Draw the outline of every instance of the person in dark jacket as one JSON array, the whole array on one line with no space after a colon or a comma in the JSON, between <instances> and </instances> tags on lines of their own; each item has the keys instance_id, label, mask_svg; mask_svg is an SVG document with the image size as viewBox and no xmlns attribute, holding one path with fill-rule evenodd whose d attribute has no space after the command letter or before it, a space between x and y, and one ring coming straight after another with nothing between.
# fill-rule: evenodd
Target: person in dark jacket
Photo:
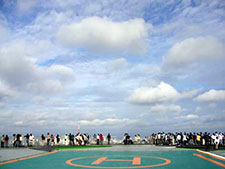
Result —
<instances>
[{"instance_id":1,"label":"person in dark jacket","mask_svg":"<svg viewBox=\"0 0 225 169\"><path fill-rule=\"evenodd\" d=\"M5 137L5 147L9 148L7 147L9 147L8 142L9 142L9 138L7 134Z\"/></svg>"},{"instance_id":2,"label":"person in dark jacket","mask_svg":"<svg viewBox=\"0 0 225 169\"><path fill-rule=\"evenodd\" d=\"M211 138L209 134L209 133L206 132L205 135L205 139L206 151L209 151L210 150Z\"/></svg>"},{"instance_id":3,"label":"person in dark jacket","mask_svg":"<svg viewBox=\"0 0 225 169\"><path fill-rule=\"evenodd\" d=\"M1 140L1 148L4 148L5 141L5 137L6 136L2 135Z\"/></svg>"},{"instance_id":4,"label":"person in dark jacket","mask_svg":"<svg viewBox=\"0 0 225 169\"><path fill-rule=\"evenodd\" d=\"M111 140L111 136L109 132L107 136L108 144L109 145Z\"/></svg>"}]
</instances>

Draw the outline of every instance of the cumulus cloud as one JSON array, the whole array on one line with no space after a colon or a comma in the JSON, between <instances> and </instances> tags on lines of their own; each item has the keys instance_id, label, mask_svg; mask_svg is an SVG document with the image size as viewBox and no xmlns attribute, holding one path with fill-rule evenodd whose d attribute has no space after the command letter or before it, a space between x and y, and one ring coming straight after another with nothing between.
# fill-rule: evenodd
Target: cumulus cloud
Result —
<instances>
[{"instance_id":1,"label":"cumulus cloud","mask_svg":"<svg viewBox=\"0 0 225 169\"><path fill-rule=\"evenodd\" d=\"M9 33L8 29L4 26L0 25L0 41L4 40L8 37Z\"/></svg>"},{"instance_id":2,"label":"cumulus cloud","mask_svg":"<svg viewBox=\"0 0 225 169\"><path fill-rule=\"evenodd\" d=\"M168 56L164 59L164 63L163 63L165 68L175 69L183 67L187 65L193 64L200 61L202 62L206 62L217 61L223 59L225 59L225 44L221 41L215 37L207 36L208 37L204 37L190 38L186 39L173 45L171 49L169 51Z\"/></svg>"},{"instance_id":3,"label":"cumulus cloud","mask_svg":"<svg viewBox=\"0 0 225 169\"><path fill-rule=\"evenodd\" d=\"M58 32L57 36L63 45L70 47L83 48L93 52L102 53L111 52L115 53L116 52L127 52L141 53L145 52L146 48L146 39L148 36L148 30L150 25L146 23L143 19L136 19L120 22L115 22L108 18L93 17L89 17L84 19L79 22L61 26Z\"/></svg>"},{"instance_id":4,"label":"cumulus cloud","mask_svg":"<svg viewBox=\"0 0 225 169\"><path fill-rule=\"evenodd\" d=\"M1 81L0 82L0 101L5 98L12 97L16 95L16 92L14 91L8 86Z\"/></svg>"},{"instance_id":5,"label":"cumulus cloud","mask_svg":"<svg viewBox=\"0 0 225 169\"><path fill-rule=\"evenodd\" d=\"M212 89L196 97L194 100L200 102L212 102L221 101L225 101L225 90L216 90Z\"/></svg>"},{"instance_id":6,"label":"cumulus cloud","mask_svg":"<svg viewBox=\"0 0 225 169\"><path fill-rule=\"evenodd\" d=\"M150 113L174 113L178 114L182 112L183 110L181 106L177 105L172 105L174 104L170 105L166 105L159 104L152 106L150 109Z\"/></svg>"},{"instance_id":7,"label":"cumulus cloud","mask_svg":"<svg viewBox=\"0 0 225 169\"><path fill-rule=\"evenodd\" d=\"M186 91L182 92L182 98L191 98L195 96L199 91L200 90L195 89L194 90Z\"/></svg>"},{"instance_id":8,"label":"cumulus cloud","mask_svg":"<svg viewBox=\"0 0 225 169\"><path fill-rule=\"evenodd\" d=\"M40 66L36 64L36 60L26 52L26 45L23 43L12 43L12 44L4 46L0 48L0 79L4 80L10 86L16 90L25 91L48 94L52 93L56 93L62 91L66 82L74 80L73 70L63 65L51 65L50 67Z\"/></svg>"},{"instance_id":9,"label":"cumulus cloud","mask_svg":"<svg viewBox=\"0 0 225 169\"><path fill-rule=\"evenodd\" d=\"M29 12L34 8L38 1L36 0L28 0L30 1L22 0L17 0L17 7L18 11L23 12Z\"/></svg>"},{"instance_id":10,"label":"cumulus cloud","mask_svg":"<svg viewBox=\"0 0 225 169\"><path fill-rule=\"evenodd\" d=\"M8 25L7 20L4 15L0 12L0 42L6 40L9 35L9 29L7 25Z\"/></svg>"},{"instance_id":11,"label":"cumulus cloud","mask_svg":"<svg viewBox=\"0 0 225 169\"><path fill-rule=\"evenodd\" d=\"M136 88L128 99L129 102L139 104L149 104L167 102L174 102L181 99L191 98L195 96L198 92L198 90L193 90L181 92L179 92L172 86L171 85L164 82L162 82L155 87L144 87Z\"/></svg>"},{"instance_id":12,"label":"cumulus cloud","mask_svg":"<svg viewBox=\"0 0 225 169\"><path fill-rule=\"evenodd\" d=\"M199 116L195 114L190 114L183 116L179 116L174 119L184 120L190 121L191 120L195 120L199 118ZM186 122L187 121L185 121L185 122Z\"/></svg>"},{"instance_id":13,"label":"cumulus cloud","mask_svg":"<svg viewBox=\"0 0 225 169\"><path fill-rule=\"evenodd\" d=\"M87 120L81 120L79 121L81 125L86 126L95 126L95 127L99 126L103 126L118 127L129 125L137 123L137 120L130 119L126 118L121 119L115 118L108 118L106 119L101 119L89 120L91 121Z\"/></svg>"},{"instance_id":14,"label":"cumulus cloud","mask_svg":"<svg viewBox=\"0 0 225 169\"><path fill-rule=\"evenodd\" d=\"M42 96L37 96L39 95L35 96L32 98L32 100L33 102L39 104L44 102L45 100L46 99Z\"/></svg>"},{"instance_id":15,"label":"cumulus cloud","mask_svg":"<svg viewBox=\"0 0 225 169\"><path fill-rule=\"evenodd\" d=\"M119 59L112 60L109 64L107 68L109 71L110 72L114 72L120 70L122 70L127 67L125 66L128 66L128 63L126 59L124 58L117 58Z\"/></svg>"},{"instance_id":16,"label":"cumulus cloud","mask_svg":"<svg viewBox=\"0 0 225 169\"><path fill-rule=\"evenodd\" d=\"M72 69L63 65L55 65L55 64L47 68L47 71L53 76L55 76L62 81L66 82L67 81L72 81L74 80L73 73L74 73Z\"/></svg>"},{"instance_id":17,"label":"cumulus cloud","mask_svg":"<svg viewBox=\"0 0 225 169\"><path fill-rule=\"evenodd\" d=\"M169 101L174 101L178 100L181 96L182 95L178 92L177 92L175 88L168 84L163 82L162 82L156 87L143 87L135 89L131 96L127 99L132 103L137 103L142 104L155 103Z\"/></svg>"},{"instance_id":18,"label":"cumulus cloud","mask_svg":"<svg viewBox=\"0 0 225 169\"><path fill-rule=\"evenodd\" d=\"M189 120L196 119L200 118L199 117L198 115L190 114L185 117L185 118Z\"/></svg>"}]
</instances>

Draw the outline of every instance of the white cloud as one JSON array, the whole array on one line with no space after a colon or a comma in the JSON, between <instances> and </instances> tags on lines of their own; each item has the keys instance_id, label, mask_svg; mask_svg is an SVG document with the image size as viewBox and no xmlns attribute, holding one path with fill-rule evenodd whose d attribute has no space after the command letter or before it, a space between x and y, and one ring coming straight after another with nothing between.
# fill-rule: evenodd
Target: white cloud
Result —
<instances>
[{"instance_id":1,"label":"white cloud","mask_svg":"<svg viewBox=\"0 0 225 169\"><path fill-rule=\"evenodd\" d=\"M0 101L5 98L12 97L16 95L16 92L14 91L8 86L1 81L0 82Z\"/></svg>"},{"instance_id":2,"label":"white cloud","mask_svg":"<svg viewBox=\"0 0 225 169\"><path fill-rule=\"evenodd\" d=\"M35 96L32 98L32 100L33 102L39 104L44 102L45 100L46 99L42 96L37 96L39 95Z\"/></svg>"},{"instance_id":3,"label":"white cloud","mask_svg":"<svg viewBox=\"0 0 225 169\"><path fill-rule=\"evenodd\" d=\"M9 32L8 24L7 20L4 15L0 12L0 42L6 40L8 38L9 34L10 30Z\"/></svg>"},{"instance_id":4,"label":"white cloud","mask_svg":"<svg viewBox=\"0 0 225 169\"><path fill-rule=\"evenodd\" d=\"M148 36L148 30L150 25L146 24L143 19L136 19L127 21L119 22L115 22L107 18L94 17L84 18L81 22L61 26L58 32L58 37L62 44L70 47L83 48L87 49L93 52L102 53L111 52L115 53L116 52L127 52L141 53L145 52L146 48L146 39Z\"/></svg>"},{"instance_id":5,"label":"white cloud","mask_svg":"<svg viewBox=\"0 0 225 169\"><path fill-rule=\"evenodd\" d=\"M162 82L156 87L143 87L135 89L131 96L127 100L133 103L135 103L144 104L161 102L170 101L174 101L178 100L181 96L181 94L174 89L171 85L170 85L166 83Z\"/></svg>"},{"instance_id":6,"label":"white cloud","mask_svg":"<svg viewBox=\"0 0 225 169\"><path fill-rule=\"evenodd\" d=\"M36 65L36 59L32 58L35 56L35 52L31 56L32 52L26 50L26 44L19 42L15 42L5 46L0 47L0 79L4 80L10 86L15 89L21 91L25 91L48 94L55 93L59 92L63 90L65 84L69 81L74 81L73 70L63 65L53 65L49 67L42 66Z\"/></svg>"},{"instance_id":7,"label":"white cloud","mask_svg":"<svg viewBox=\"0 0 225 169\"><path fill-rule=\"evenodd\" d=\"M34 8L38 1L36 0L28 0L30 1L24 0L17 0L17 9L21 12L29 12Z\"/></svg>"},{"instance_id":8,"label":"white cloud","mask_svg":"<svg viewBox=\"0 0 225 169\"><path fill-rule=\"evenodd\" d=\"M182 112L183 110L181 106L177 105L172 105L174 104L170 105L163 105L158 104L153 106L150 108L150 113L174 113L178 114Z\"/></svg>"},{"instance_id":9,"label":"white cloud","mask_svg":"<svg viewBox=\"0 0 225 169\"><path fill-rule=\"evenodd\" d=\"M190 114L185 117L185 118L189 120L196 119L200 118L199 117L198 115Z\"/></svg>"},{"instance_id":10,"label":"white cloud","mask_svg":"<svg viewBox=\"0 0 225 169\"><path fill-rule=\"evenodd\" d=\"M8 37L9 33L8 29L4 26L3 27L0 23L0 41L2 41L6 39Z\"/></svg>"},{"instance_id":11,"label":"white cloud","mask_svg":"<svg viewBox=\"0 0 225 169\"><path fill-rule=\"evenodd\" d=\"M175 119L184 120L186 122L187 119L188 121L191 120L195 120L199 118L199 116L194 114L187 114L189 115L175 117Z\"/></svg>"},{"instance_id":12,"label":"white cloud","mask_svg":"<svg viewBox=\"0 0 225 169\"><path fill-rule=\"evenodd\" d=\"M74 73L72 69L63 65L53 65L49 67L47 68L49 69L47 69L50 74L52 74L52 76L55 76L62 81L66 82L67 81L72 81L74 80L73 73Z\"/></svg>"},{"instance_id":13,"label":"white cloud","mask_svg":"<svg viewBox=\"0 0 225 169\"><path fill-rule=\"evenodd\" d=\"M208 107L214 109L217 107L217 104L212 102L212 103L209 104Z\"/></svg>"},{"instance_id":14,"label":"white cloud","mask_svg":"<svg viewBox=\"0 0 225 169\"><path fill-rule=\"evenodd\" d=\"M182 92L182 98L191 98L195 96L198 92L198 90L196 89L194 90Z\"/></svg>"},{"instance_id":15,"label":"white cloud","mask_svg":"<svg viewBox=\"0 0 225 169\"><path fill-rule=\"evenodd\" d=\"M196 114L197 113L201 111L203 109L201 107L197 106L195 109Z\"/></svg>"},{"instance_id":16,"label":"white cloud","mask_svg":"<svg viewBox=\"0 0 225 169\"><path fill-rule=\"evenodd\" d=\"M113 126L117 128L118 127L129 125L137 123L137 120L127 119L129 118L120 119L108 118L106 119L98 119L87 121L89 120L81 120L79 121L81 125L86 126L95 126L95 127L99 126L103 126L103 127L111 125L110 126L112 127Z\"/></svg>"},{"instance_id":17,"label":"white cloud","mask_svg":"<svg viewBox=\"0 0 225 169\"><path fill-rule=\"evenodd\" d=\"M126 59L124 58L117 58L119 59L112 60L107 67L107 69L110 71L108 72L113 72L122 70L128 66L128 63Z\"/></svg>"},{"instance_id":18,"label":"white cloud","mask_svg":"<svg viewBox=\"0 0 225 169\"><path fill-rule=\"evenodd\" d=\"M7 119L13 116L13 113L11 111L7 110L1 109L0 114L0 119ZM0 107L1 107L1 106L0 105Z\"/></svg>"},{"instance_id":19,"label":"white cloud","mask_svg":"<svg viewBox=\"0 0 225 169\"><path fill-rule=\"evenodd\" d=\"M180 68L190 64L193 64L199 61L204 62L219 61L217 60L225 59L225 44L221 42L221 41L214 37L206 36L208 37L189 38L182 41L173 45L169 52L168 56L164 59L164 67L174 69Z\"/></svg>"},{"instance_id":20,"label":"white cloud","mask_svg":"<svg viewBox=\"0 0 225 169\"><path fill-rule=\"evenodd\" d=\"M216 90L212 89L196 97L194 100L200 102L212 102L221 101L225 101L225 90Z\"/></svg>"},{"instance_id":21,"label":"white cloud","mask_svg":"<svg viewBox=\"0 0 225 169\"><path fill-rule=\"evenodd\" d=\"M15 124L17 126L24 126L24 122L22 121L16 121Z\"/></svg>"}]
</instances>

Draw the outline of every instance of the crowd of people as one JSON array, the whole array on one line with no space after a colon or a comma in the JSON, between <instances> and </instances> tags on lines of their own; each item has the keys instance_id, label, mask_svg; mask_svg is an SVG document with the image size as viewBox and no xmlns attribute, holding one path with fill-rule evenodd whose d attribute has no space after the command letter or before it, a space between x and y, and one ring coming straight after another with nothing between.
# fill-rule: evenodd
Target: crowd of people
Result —
<instances>
[{"instance_id":1,"label":"crowd of people","mask_svg":"<svg viewBox=\"0 0 225 169\"><path fill-rule=\"evenodd\" d=\"M214 146L216 150L220 146L225 146L225 133L219 132L221 133L216 132L212 134L205 132L206 133L201 132L197 133L193 132L187 133L186 132L182 133L183 132L175 133L168 133L161 132L157 133L153 133L148 137L141 138L140 134L134 136L132 140L128 133L124 133L123 143L126 144L144 144L163 145L168 145L187 146Z\"/></svg>"},{"instance_id":2,"label":"crowd of people","mask_svg":"<svg viewBox=\"0 0 225 169\"><path fill-rule=\"evenodd\" d=\"M93 141L96 142L96 145L103 145L104 139L104 138L103 134L96 134L98 135L94 134L93 137ZM106 137L108 145L109 143L110 145L111 137L110 133L109 132L107 136Z\"/></svg>"},{"instance_id":3,"label":"crowd of people","mask_svg":"<svg viewBox=\"0 0 225 169\"><path fill-rule=\"evenodd\" d=\"M188 146L214 146L216 150L220 146L225 146L225 133L221 133L216 132L212 134L206 132L204 133L201 132L199 133L192 132L188 133L184 132L174 133L168 133L160 132L158 133L154 133L149 136L141 137L140 134L134 135L133 139L128 133L124 134L122 141L116 142L114 140L113 144L117 144L121 143L126 144L142 144L163 145L167 145ZM55 135L48 133L47 132L46 137L43 133L39 138L35 138L33 134L27 134L24 136L20 134L13 134L11 141L8 135L2 135L1 140L1 147L9 147L9 145L14 146L12 147L31 146L38 145L43 146L72 145L70 146L77 145L85 145L90 144L103 145L103 143L107 144L111 144L111 136L109 132L105 137L103 134L94 134L91 139L88 133L83 134L79 133L75 135L70 133L60 137L59 134Z\"/></svg>"},{"instance_id":4,"label":"crowd of people","mask_svg":"<svg viewBox=\"0 0 225 169\"><path fill-rule=\"evenodd\" d=\"M186 132L182 133L183 132L177 133L164 133L164 132L162 133L152 134L150 138L151 138L151 140L152 144L161 145L185 145L183 146L189 145L194 146L192 145L199 146L210 145L214 145L217 150L218 148L218 146L221 145L225 145L225 134L220 132L221 133L216 132L212 134L205 132L206 133L201 132L197 133L193 132L187 133Z\"/></svg>"},{"instance_id":5,"label":"crowd of people","mask_svg":"<svg viewBox=\"0 0 225 169\"><path fill-rule=\"evenodd\" d=\"M66 135L60 137L59 134L55 135L48 133L46 135L42 134L41 137L37 137L35 138L33 134L27 134L24 136L21 134L13 134L12 138L10 139L8 135L2 135L1 138L1 148L5 148L4 147L8 148L10 144L13 147L25 147L23 146L31 147L35 145L46 146L68 145L72 146L77 145L85 145L89 144L90 137L88 133L83 133L85 134L77 133L76 135L69 133L71 134L64 134ZM93 139L96 143L98 145L103 145L103 142L104 138L103 134L94 134ZM111 135L109 133L107 136L108 144L110 144Z\"/></svg>"}]
</instances>

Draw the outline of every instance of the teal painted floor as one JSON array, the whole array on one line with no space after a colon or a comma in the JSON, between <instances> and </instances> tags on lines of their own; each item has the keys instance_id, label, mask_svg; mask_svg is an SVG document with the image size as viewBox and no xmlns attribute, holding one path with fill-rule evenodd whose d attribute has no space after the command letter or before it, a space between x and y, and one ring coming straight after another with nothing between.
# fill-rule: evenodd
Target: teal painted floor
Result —
<instances>
[{"instance_id":1,"label":"teal painted floor","mask_svg":"<svg viewBox=\"0 0 225 169\"><path fill-rule=\"evenodd\" d=\"M149 152L115 152L91 151L83 152L69 151L64 152L57 152L57 153L29 159L7 164L0 165L0 169L71 169L78 168L82 169L87 168L107 168L114 167L127 168L131 167L135 168L145 168L168 169L224 169L225 161L221 160L202 154L196 151L185 151ZM209 161L193 155L194 154L200 154L200 155L218 162L224 166L220 166ZM132 160L136 157L140 157L141 161L141 165L132 165ZM102 157L106 157L108 159L103 161L99 164L92 164L92 163ZM167 159L171 161L171 163L161 166L153 166L167 162L162 159ZM75 159L70 162L75 165L77 166L70 165L65 162L71 159ZM83 167L78 167L77 165L85 166ZM152 167L146 167L150 165Z\"/></svg>"}]
</instances>

